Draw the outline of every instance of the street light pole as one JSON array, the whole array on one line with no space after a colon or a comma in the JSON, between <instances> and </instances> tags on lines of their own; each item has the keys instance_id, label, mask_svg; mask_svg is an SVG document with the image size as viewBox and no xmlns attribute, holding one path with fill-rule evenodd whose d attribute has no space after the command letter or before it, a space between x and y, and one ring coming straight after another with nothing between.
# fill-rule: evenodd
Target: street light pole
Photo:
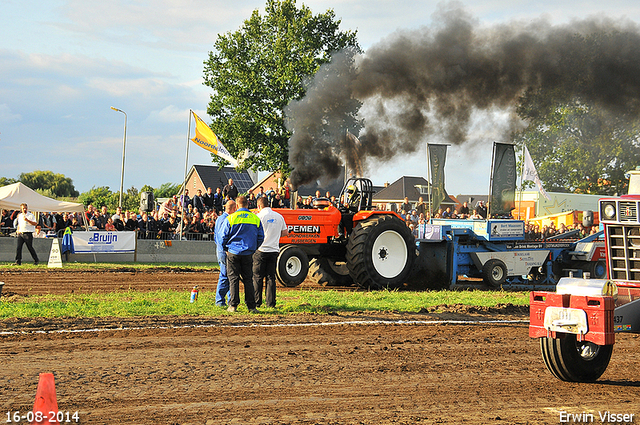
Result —
<instances>
[{"instance_id":1,"label":"street light pole","mask_svg":"<svg viewBox=\"0 0 640 425\"><path fill-rule=\"evenodd\" d=\"M126 143L127 121L127 114L123 111L114 107L111 107L112 110L117 111L123 113L125 117L124 126L123 146L122 151L122 155L121 178L120 187L119 200L119 207L122 207L123 191L124 172L125 162L125 151Z\"/></svg>"}]
</instances>

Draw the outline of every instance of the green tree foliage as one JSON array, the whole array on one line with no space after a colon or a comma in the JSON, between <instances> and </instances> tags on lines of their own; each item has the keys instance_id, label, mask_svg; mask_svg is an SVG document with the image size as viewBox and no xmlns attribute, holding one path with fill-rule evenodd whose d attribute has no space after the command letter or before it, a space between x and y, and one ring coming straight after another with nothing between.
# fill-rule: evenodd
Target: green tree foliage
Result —
<instances>
[{"instance_id":1,"label":"green tree foliage","mask_svg":"<svg viewBox=\"0 0 640 425\"><path fill-rule=\"evenodd\" d=\"M627 180L625 173L640 164L640 121L634 118L630 118L621 113L615 113L598 106L585 104L576 99L570 103L560 104L553 102L554 92L538 92L525 95L518 111L519 115L530 122L528 128L516 134L515 140L519 145L526 144L530 152L540 177L547 191L608 195L627 193Z\"/></svg>"},{"instance_id":2,"label":"green tree foliage","mask_svg":"<svg viewBox=\"0 0 640 425\"><path fill-rule=\"evenodd\" d=\"M177 194L180 188L181 184L164 183L158 188L153 190L154 194L154 198L168 198L173 196Z\"/></svg>"},{"instance_id":3,"label":"green tree foliage","mask_svg":"<svg viewBox=\"0 0 640 425\"><path fill-rule=\"evenodd\" d=\"M132 188L127 189L125 193L123 193L123 201L122 209L130 211L138 211L140 206L140 195L138 189L134 187L130 187Z\"/></svg>"},{"instance_id":4,"label":"green tree foliage","mask_svg":"<svg viewBox=\"0 0 640 425\"><path fill-rule=\"evenodd\" d=\"M178 184L166 183L155 189L149 185L144 185L140 191L134 187L127 189L123 194L122 206L124 210L134 211L138 211L140 204L141 192L149 191L154 192L154 197L170 197L177 193L179 186ZM99 209L105 205L110 212L115 212L119 202L119 191L112 192L109 187L102 186L98 187L93 186L92 189L79 195L78 201L86 206L90 204Z\"/></svg>"},{"instance_id":5,"label":"green tree foliage","mask_svg":"<svg viewBox=\"0 0 640 425\"><path fill-rule=\"evenodd\" d=\"M154 190L154 188L149 185L145 184L140 190L140 193L145 192L153 192Z\"/></svg>"},{"instance_id":6,"label":"green tree foliage","mask_svg":"<svg viewBox=\"0 0 640 425\"><path fill-rule=\"evenodd\" d=\"M253 153L245 161L243 167L258 170L281 170L288 174L288 141L290 135L285 126L284 110L290 100L303 98L305 94L304 82L316 73L321 64L330 62L331 54L346 47L352 47L360 51L355 32L339 32L340 20L336 20L333 10L329 10L323 14L313 15L310 9L303 5L299 10L293 0L267 0L263 17L256 9L239 30L221 35L217 39L204 68L205 85L211 87L213 93L207 111L213 120L211 127L232 154L237 157L247 149ZM215 163L225 164L221 158L213 156Z\"/></svg>"},{"instance_id":7,"label":"green tree foliage","mask_svg":"<svg viewBox=\"0 0 640 425\"><path fill-rule=\"evenodd\" d=\"M79 195L78 200L80 202L85 206L92 205L99 209L103 206L107 207L108 211L114 212L119 203L119 191L112 192L109 188L104 186L98 187L93 186L92 189ZM138 189L134 187L132 187L123 192L123 197L122 206L124 210L138 211L140 203L140 197Z\"/></svg>"},{"instance_id":8,"label":"green tree foliage","mask_svg":"<svg viewBox=\"0 0 640 425\"><path fill-rule=\"evenodd\" d=\"M53 193L51 189L38 189L35 191L39 194L49 198L53 198L55 199L62 200Z\"/></svg>"},{"instance_id":9,"label":"green tree foliage","mask_svg":"<svg viewBox=\"0 0 640 425\"><path fill-rule=\"evenodd\" d=\"M104 186L98 187L93 186L90 190L79 195L78 200L80 202L85 206L92 205L99 209L103 206L107 207L109 211L114 211L118 201L118 192L115 193L115 204L114 201L114 193L109 188Z\"/></svg>"},{"instance_id":10,"label":"green tree foliage","mask_svg":"<svg viewBox=\"0 0 640 425\"><path fill-rule=\"evenodd\" d=\"M0 177L0 187L7 186L5 185L13 184L18 182L18 180L12 178Z\"/></svg>"},{"instance_id":11,"label":"green tree foliage","mask_svg":"<svg viewBox=\"0 0 640 425\"><path fill-rule=\"evenodd\" d=\"M62 174L55 174L51 171L42 171L38 170L33 172L20 174L19 181L34 190L48 190L55 198L70 197L78 197L79 193L75 189L72 180L66 177Z\"/></svg>"}]
</instances>

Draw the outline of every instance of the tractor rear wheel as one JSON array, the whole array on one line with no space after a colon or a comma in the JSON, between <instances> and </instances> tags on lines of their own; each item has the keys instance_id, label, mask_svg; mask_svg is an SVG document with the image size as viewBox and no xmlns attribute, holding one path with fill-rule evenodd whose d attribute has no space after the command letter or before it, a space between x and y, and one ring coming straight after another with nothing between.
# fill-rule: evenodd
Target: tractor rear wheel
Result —
<instances>
[{"instance_id":1,"label":"tractor rear wheel","mask_svg":"<svg viewBox=\"0 0 640 425\"><path fill-rule=\"evenodd\" d=\"M295 245L286 245L280 249L280 252L277 260L276 275L279 282L286 287L294 287L299 285L306 279L309 269L309 260L307 254L299 247Z\"/></svg>"},{"instance_id":2,"label":"tractor rear wheel","mask_svg":"<svg viewBox=\"0 0 640 425\"><path fill-rule=\"evenodd\" d=\"M353 284L353 280L349 274L349 271L344 261L338 261L324 257L311 259L309 266L309 278L320 285L325 286L349 286Z\"/></svg>"},{"instance_id":3,"label":"tractor rear wheel","mask_svg":"<svg viewBox=\"0 0 640 425\"><path fill-rule=\"evenodd\" d=\"M404 222L394 215L388 214L381 214L359 222L352 231L347 244L347 266L351 277L359 286L368 289L375 289L399 287L404 283L411 271L416 254L415 240L409 228Z\"/></svg>"},{"instance_id":4,"label":"tractor rear wheel","mask_svg":"<svg viewBox=\"0 0 640 425\"><path fill-rule=\"evenodd\" d=\"M613 345L600 346L589 342L579 342L575 334L565 334L558 338L544 337L539 339L544 362L548 370L560 380L571 382L592 382L597 380L605 371L609 363L612 353Z\"/></svg>"}]
</instances>

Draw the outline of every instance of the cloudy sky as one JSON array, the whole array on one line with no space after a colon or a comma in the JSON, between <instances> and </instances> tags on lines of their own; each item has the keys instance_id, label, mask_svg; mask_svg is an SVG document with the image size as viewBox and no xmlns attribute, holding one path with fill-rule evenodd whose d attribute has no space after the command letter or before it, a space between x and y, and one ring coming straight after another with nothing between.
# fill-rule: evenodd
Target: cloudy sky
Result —
<instances>
[{"instance_id":1,"label":"cloudy sky","mask_svg":"<svg viewBox=\"0 0 640 425\"><path fill-rule=\"evenodd\" d=\"M205 112L209 97L208 88L202 85L203 64L218 34L237 30L256 8L263 10L264 1L254 0L223 1L219 0L2 0L0 15L0 176L16 178L23 172L49 170L70 177L81 193L95 186L108 186L117 192L120 184L124 115L109 108L113 106L126 112L128 119L124 188L181 182L184 174L189 109L194 109L206 122L210 121ZM399 29L416 29L429 24L438 3L429 1L355 0L313 0L304 2L316 14L333 8L343 30L357 30L360 43L365 50ZM640 3L632 0L592 1L521 1L490 0L463 3L467 11L482 24L490 25L517 20L533 20L545 16L553 23L561 24L576 18L603 15L640 22ZM446 169L447 189L451 194L488 193L491 152L489 141L484 148L450 148ZM375 185L393 181L404 175L427 176L425 149L409 157L399 157L377 167L372 177ZM189 150L189 165L212 163L208 153L192 144Z\"/></svg>"}]
</instances>

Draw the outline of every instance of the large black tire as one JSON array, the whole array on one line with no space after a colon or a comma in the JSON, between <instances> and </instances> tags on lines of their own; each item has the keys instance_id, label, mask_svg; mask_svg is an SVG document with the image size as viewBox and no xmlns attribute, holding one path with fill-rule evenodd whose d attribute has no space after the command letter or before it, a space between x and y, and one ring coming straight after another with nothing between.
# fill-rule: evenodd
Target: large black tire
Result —
<instances>
[{"instance_id":1,"label":"large black tire","mask_svg":"<svg viewBox=\"0 0 640 425\"><path fill-rule=\"evenodd\" d=\"M309 264L309 279L322 286L349 286L353 284L353 280L349 274L349 271L344 261L337 261L324 257L312 259Z\"/></svg>"},{"instance_id":2,"label":"large black tire","mask_svg":"<svg viewBox=\"0 0 640 425\"><path fill-rule=\"evenodd\" d=\"M507 276L508 271L506 265L501 260L497 259L489 259L484 265L482 271L483 278L484 282L490 286L495 288L499 288L505 283Z\"/></svg>"},{"instance_id":3,"label":"large black tire","mask_svg":"<svg viewBox=\"0 0 640 425\"><path fill-rule=\"evenodd\" d=\"M299 285L306 279L309 269L309 260L307 255L300 247L293 245L286 245L280 249L280 252L277 261L276 275L279 282L286 287L294 287Z\"/></svg>"},{"instance_id":4,"label":"large black tire","mask_svg":"<svg viewBox=\"0 0 640 425\"><path fill-rule=\"evenodd\" d=\"M540 338L540 345L544 362L548 370L556 377L561 380L571 382L592 382L597 380L605 371L609 363L612 353L613 345L600 346L589 342L578 342L575 334L565 334L555 338Z\"/></svg>"},{"instance_id":5,"label":"large black tire","mask_svg":"<svg viewBox=\"0 0 640 425\"><path fill-rule=\"evenodd\" d=\"M359 222L352 231L347 244L347 266L351 277L356 284L365 289L395 288L404 284L412 269L416 253L415 239L406 224L393 214L381 214Z\"/></svg>"}]
</instances>

